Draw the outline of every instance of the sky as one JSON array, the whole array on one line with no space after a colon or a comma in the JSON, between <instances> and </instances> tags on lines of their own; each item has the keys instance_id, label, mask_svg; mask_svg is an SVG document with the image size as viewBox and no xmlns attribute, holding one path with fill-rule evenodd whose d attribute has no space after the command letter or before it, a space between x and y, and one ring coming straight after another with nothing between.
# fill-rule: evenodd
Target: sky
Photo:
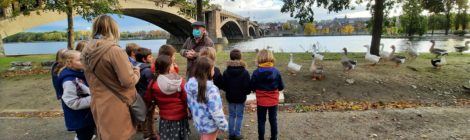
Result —
<instances>
[{"instance_id":1,"label":"sky","mask_svg":"<svg viewBox=\"0 0 470 140\"><path fill-rule=\"evenodd\" d=\"M238 14L245 17L250 17L251 20L257 21L262 23L269 22L284 22L287 20L294 20L289 15L289 13L281 13L280 10L283 4L283 2L279 0L210 0L211 4L220 4L222 7L222 9ZM365 4L358 5L354 4L355 10L348 10L342 11L338 13L328 13L327 9L319 8L314 8L315 16L315 20L326 20L336 18L342 18L346 16L350 18L367 17L371 17L370 12L366 10ZM121 16L113 15L113 17L116 21L120 27L120 31L128 31L132 32L144 30L162 30L159 27L145 21L135 18L127 16ZM48 24L27 30L26 32L36 32L59 31L66 31L67 26L67 22L64 17L64 20ZM78 31L79 30L90 30L91 23L78 16L74 18L74 29ZM395 12L392 12L392 16L399 14Z\"/></svg>"}]
</instances>

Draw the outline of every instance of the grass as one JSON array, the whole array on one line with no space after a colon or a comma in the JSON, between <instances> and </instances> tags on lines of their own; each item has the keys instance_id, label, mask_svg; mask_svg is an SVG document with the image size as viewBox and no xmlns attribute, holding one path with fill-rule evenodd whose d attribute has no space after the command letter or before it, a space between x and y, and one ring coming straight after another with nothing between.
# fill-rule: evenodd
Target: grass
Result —
<instances>
[{"instance_id":1,"label":"grass","mask_svg":"<svg viewBox=\"0 0 470 140\"><path fill-rule=\"evenodd\" d=\"M10 68L10 64L11 62L20 61L31 61L33 65L33 69L35 69L40 68L41 62L44 61L51 60L55 60L55 55L49 54L46 54L42 55L34 55L20 56L16 56L0 57L0 73L4 72Z\"/></svg>"}]
</instances>

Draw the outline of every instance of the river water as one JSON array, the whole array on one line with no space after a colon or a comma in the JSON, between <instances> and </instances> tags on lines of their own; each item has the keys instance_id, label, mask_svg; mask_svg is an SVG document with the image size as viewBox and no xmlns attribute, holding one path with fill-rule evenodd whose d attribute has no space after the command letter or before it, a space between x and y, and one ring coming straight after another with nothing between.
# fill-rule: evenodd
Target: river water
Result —
<instances>
[{"instance_id":1,"label":"river water","mask_svg":"<svg viewBox=\"0 0 470 140\"><path fill-rule=\"evenodd\" d=\"M217 45L224 50L229 50L233 48L237 48L245 52L253 51L256 49L261 49L266 48L271 45L271 49L277 52L301 52L312 51L312 44L317 44L320 48L319 52L341 52L344 47L348 48L348 52L365 52L366 48L362 46L371 43L371 36L318 36L314 37L268 37L249 40L235 43L231 43L227 45ZM32 43L5 43L4 46L6 55L17 55L40 54L52 54L62 48L66 48L66 42L36 42ZM454 52L454 46L463 46L465 41L470 41L470 40L462 37L451 38L443 37L428 37L424 38L411 40L413 46L417 47L420 52L428 52L430 45L431 47L430 39L435 39L437 48L445 49L451 52ZM166 43L166 40L124 40L119 42L120 46L125 46L125 44L133 42L150 49L154 52L157 52L160 46ZM399 52L406 48L408 39L396 38L384 38L380 41L385 45L384 50L391 52L390 46L393 45L397 46Z\"/></svg>"}]
</instances>

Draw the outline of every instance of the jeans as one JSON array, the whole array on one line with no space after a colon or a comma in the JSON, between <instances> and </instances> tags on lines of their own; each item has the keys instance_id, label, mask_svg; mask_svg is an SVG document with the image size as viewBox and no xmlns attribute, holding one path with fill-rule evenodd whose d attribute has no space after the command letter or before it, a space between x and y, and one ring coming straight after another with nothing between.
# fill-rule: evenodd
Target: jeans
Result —
<instances>
[{"instance_id":1,"label":"jeans","mask_svg":"<svg viewBox=\"0 0 470 140\"><path fill-rule=\"evenodd\" d=\"M242 126L243 121L243 117L245 105L244 103L229 103L229 136L239 136L241 135L240 130Z\"/></svg>"},{"instance_id":2,"label":"jeans","mask_svg":"<svg viewBox=\"0 0 470 140\"><path fill-rule=\"evenodd\" d=\"M79 129L75 131L77 135L76 138L77 136L78 140L91 140L93 136L95 133L95 128L96 130L95 126L89 126L91 127L87 127Z\"/></svg>"},{"instance_id":3,"label":"jeans","mask_svg":"<svg viewBox=\"0 0 470 140\"><path fill-rule=\"evenodd\" d=\"M268 112L269 114L269 121L271 128L271 140L277 140L278 131L277 126L277 113L278 105L270 107L257 106L257 110L258 128L258 135L259 133L258 139L260 140L264 140L265 128L266 116Z\"/></svg>"}]
</instances>

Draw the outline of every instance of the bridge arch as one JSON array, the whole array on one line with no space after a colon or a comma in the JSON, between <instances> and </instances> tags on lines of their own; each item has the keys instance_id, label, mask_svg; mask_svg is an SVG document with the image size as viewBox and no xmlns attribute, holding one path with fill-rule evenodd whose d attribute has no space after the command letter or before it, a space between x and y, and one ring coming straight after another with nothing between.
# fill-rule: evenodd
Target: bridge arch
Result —
<instances>
[{"instance_id":1,"label":"bridge arch","mask_svg":"<svg viewBox=\"0 0 470 140\"><path fill-rule=\"evenodd\" d=\"M179 7L156 6L154 2L150 1L134 0L120 0L121 8L123 15L134 17L148 22L160 27L168 32L172 35L182 38L188 37L191 33L191 23L195 21L194 19L185 17L179 14ZM66 15L64 13L52 12L43 12L41 11L39 15L34 12L27 16L21 15L12 19L0 19L0 35L2 39L14 34L36 27L47 24L49 23L66 19Z\"/></svg>"},{"instance_id":2,"label":"bridge arch","mask_svg":"<svg viewBox=\"0 0 470 140\"><path fill-rule=\"evenodd\" d=\"M249 36L253 37L257 37L258 36L254 27L253 26L249 26Z\"/></svg>"},{"instance_id":3,"label":"bridge arch","mask_svg":"<svg viewBox=\"0 0 470 140\"><path fill-rule=\"evenodd\" d=\"M238 22L236 20L232 19L225 19L221 24L221 29L223 36L227 37L227 39L243 39L243 33L242 28Z\"/></svg>"}]
</instances>

